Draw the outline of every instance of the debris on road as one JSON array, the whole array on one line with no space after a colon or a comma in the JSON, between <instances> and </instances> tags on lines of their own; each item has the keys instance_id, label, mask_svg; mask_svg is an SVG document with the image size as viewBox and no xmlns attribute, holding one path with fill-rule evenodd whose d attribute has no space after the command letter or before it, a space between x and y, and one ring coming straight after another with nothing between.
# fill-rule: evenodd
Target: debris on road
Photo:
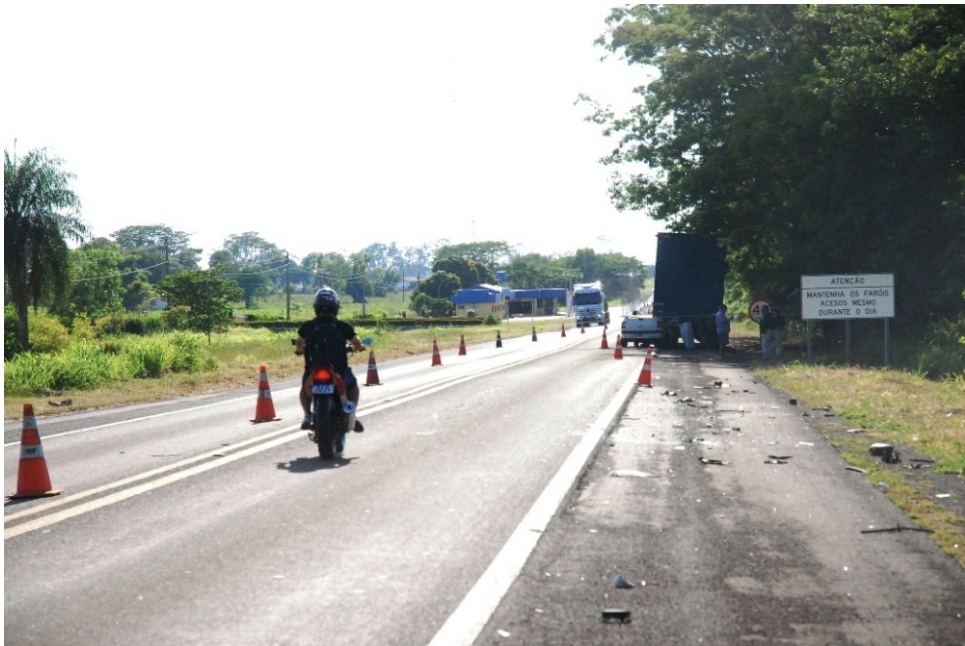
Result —
<instances>
[{"instance_id":1,"label":"debris on road","mask_svg":"<svg viewBox=\"0 0 965 646\"><path fill-rule=\"evenodd\" d=\"M881 457L882 461L886 463L896 463L900 462L900 456L891 443L875 443L871 445L869 450L871 455L877 457Z\"/></svg>"},{"instance_id":2,"label":"debris on road","mask_svg":"<svg viewBox=\"0 0 965 646\"><path fill-rule=\"evenodd\" d=\"M630 610L619 608L605 608L602 612L601 621L605 623L613 622L624 623L631 623L631 614Z\"/></svg>"},{"instance_id":3,"label":"debris on road","mask_svg":"<svg viewBox=\"0 0 965 646\"><path fill-rule=\"evenodd\" d=\"M614 587L621 589L631 589L636 587L631 583L621 574L617 574L614 580Z\"/></svg>"},{"instance_id":4,"label":"debris on road","mask_svg":"<svg viewBox=\"0 0 965 646\"><path fill-rule=\"evenodd\" d=\"M703 464L708 465L718 465L725 466L728 464L722 460L716 459L710 459L702 457L698 457L699 461Z\"/></svg>"},{"instance_id":5,"label":"debris on road","mask_svg":"<svg viewBox=\"0 0 965 646\"><path fill-rule=\"evenodd\" d=\"M929 533L933 533L933 530L919 527L908 527L898 524L893 527L875 528L861 530L861 534L876 533L896 532L907 531L915 531Z\"/></svg>"}]
</instances>

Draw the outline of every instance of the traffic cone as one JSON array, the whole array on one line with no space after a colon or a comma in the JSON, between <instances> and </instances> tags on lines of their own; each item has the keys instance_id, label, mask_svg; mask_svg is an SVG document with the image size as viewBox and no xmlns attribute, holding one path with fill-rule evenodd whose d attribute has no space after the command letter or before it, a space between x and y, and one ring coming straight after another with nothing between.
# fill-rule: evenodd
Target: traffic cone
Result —
<instances>
[{"instance_id":1,"label":"traffic cone","mask_svg":"<svg viewBox=\"0 0 965 646\"><path fill-rule=\"evenodd\" d=\"M18 473L17 491L7 496L8 499L46 497L60 494L64 490L56 490L52 488L32 404L24 404L21 446L21 452Z\"/></svg>"},{"instance_id":2,"label":"traffic cone","mask_svg":"<svg viewBox=\"0 0 965 646\"><path fill-rule=\"evenodd\" d=\"M432 367L442 365L441 357L440 354L436 339L434 339L433 342L432 363L431 364Z\"/></svg>"},{"instance_id":3,"label":"traffic cone","mask_svg":"<svg viewBox=\"0 0 965 646\"><path fill-rule=\"evenodd\" d=\"M373 350L370 350L370 353L368 363L367 376L365 386L377 385L381 385Z\"/></svg>"},{"instance_id":4,"label":"traffic cone","mask_svg":"<svg viewBox=\"0 0 965 646\"><path fill-rule=\"evenodd\" d=\"M532 329L532 341L535 342L537 341L537 336L535 328L535 325Z\"/></svg>"},{"instance_id":5,"label":"traffic cone","mask_svg":"<svg viewBox=\"0 0 965 646\"><path fill-rule=\"evenodd\" d=\"M621 335L618 334L615 346L614 355L614 359L623 359L623 355L621 339Z\"/></svg>"},{"instance_id":6,"label":"traffic cone","mask_svg":"<svg viewBox=\"0 0 965 646\"><path fill-rule=\"evenodd\" d=\"M256 423L277 420L273 404L266 370L266 366L262 365L260 369L258 392L255 417L252 421Z\"/></svg>"},{"instance_id":7,"label":"traffic cone","mask_svg":"<svg viewBox=\"0 0 965 646\"><path fill-rule=\"evenodd\" d=\"M638 385L648 387L652 386L651 376L652 358L652 346L648 347L648 348L644 363L638 378Z\"/></svg>"},{"instance_id":8,"label":"traffic cone","mask_svg":"<svg viewBox=\"0 0 965 646\"><path fill-rule=\"evenodd\" d=\"M609 349L607 338L606 330L605 327L602 336L601 349Z\"/></svg>"},{"instance_id":9,"label":"traffic cone","mask_svg":"<svg viewBox=\"0 0 965 646\"><path fill-rule=\"evenodd\" d=\"M561 324L561 338L562 338L566 337L566 333L565 324Z\"/></svg>"},{"instance_id":10,"label":"traffic cone","mask_svg":"<svg viewBox=\"0 0 965 646\"><path fill-rule=\"evenodd\" d=\"M467 355L465 342L464 337L464 335L460 335L460 343L459 348L458 355L463 356Z\"/></svg>"},{"instance_id":11,"label":"traffic cone","mask_svg":"<svg viewBox=\"0 0 965 646\"><path fill-rule=\"evenodd\" d=\"M496 348L502 348L503 346L500 331L497 331L496 344Z\"/></svg>"}]
</instances>

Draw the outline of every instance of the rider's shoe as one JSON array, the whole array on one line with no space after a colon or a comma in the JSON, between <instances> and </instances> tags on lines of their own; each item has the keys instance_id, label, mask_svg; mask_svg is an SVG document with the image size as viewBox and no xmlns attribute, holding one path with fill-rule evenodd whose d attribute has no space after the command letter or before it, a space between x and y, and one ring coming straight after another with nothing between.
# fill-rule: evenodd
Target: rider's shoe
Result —
<instances>
[{"instance_id":1,"label":"rider's shoe","mask_svg":"<svg viewBox=\"0 0 965 646\"><path fill-rule=\"evenodd\" d=\"M304 415L303 420L301 425L301 429L306 430L312 429L314 424L313 423L313 418L312 414L308 413Z\"/></svg>"},{"instance_id":2,"label":"rider's shoe","mask_svg":"<svg viewBox=\"0 0 965 646\"><path fill-rule=\"evenodd\" d=\"M354 429L353 427L354 432L360 433L364 431L364 427L360 420L356 419L354 423Z\"/></svg>"}]
</instances>

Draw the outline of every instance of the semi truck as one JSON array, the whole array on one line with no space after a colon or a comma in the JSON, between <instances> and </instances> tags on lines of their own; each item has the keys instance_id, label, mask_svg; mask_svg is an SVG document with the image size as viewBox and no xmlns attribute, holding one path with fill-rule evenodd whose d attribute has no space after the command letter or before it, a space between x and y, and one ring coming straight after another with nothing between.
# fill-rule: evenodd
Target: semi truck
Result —
<instances>
[{"instance_id":1,"label":"semi truck","mask_svg":"<svg viewBox=\"0 0 965 646\"><path fill-rule=\"evenodd\" d=\"M579 283L574 285L573 290L572 302L574 307L577 326L585 326L595 323L599 325L609 324L610 321L608 303L600 281L592 283Z\"/></svg>"},{"instance_id":2,"label":"semi truck","mask_svg":"<svg viewBox=\"0 0 965 646\"><path fill-rule=\"evenodd\" d=\"M726 266L725 252L714 237L700 235L675 233L660 233L657 237L657 249L654 273L653 316L661 333L661 341L657 344L664 347L677 345L683 332L688 337L687 324L694 338L706 347L716 348L718 344L715 323L715 315L723 301Z\"/></svg>"}]
</instances>

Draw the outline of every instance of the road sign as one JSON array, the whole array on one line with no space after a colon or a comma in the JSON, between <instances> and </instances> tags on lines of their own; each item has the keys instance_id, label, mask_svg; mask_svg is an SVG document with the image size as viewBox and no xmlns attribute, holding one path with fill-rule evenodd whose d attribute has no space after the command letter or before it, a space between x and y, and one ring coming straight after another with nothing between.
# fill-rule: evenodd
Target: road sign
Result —
<instances>
[{"instance_id":1,"label":"road sign","mask_svg":"<svg viewBox=\"0 0 965 646\"><path fill-rule=\"evenodd\" d=\"M753 320L756 324L760 322L763 307L766 306L773 309L773 305L771 301L767 299L757 299L750 304L748 313L751 320Z\"/></svg>"},{"instance_id":2,"label":"road sign","mask_svg":"<svg viewBox=\"0 0 965 646\"><path fill-rule=\"evenodd\" d=\"M802 320L840 320L894 318L894 274L836 274L835 275L801 276Z\"/></svg>"}]
</instances>

